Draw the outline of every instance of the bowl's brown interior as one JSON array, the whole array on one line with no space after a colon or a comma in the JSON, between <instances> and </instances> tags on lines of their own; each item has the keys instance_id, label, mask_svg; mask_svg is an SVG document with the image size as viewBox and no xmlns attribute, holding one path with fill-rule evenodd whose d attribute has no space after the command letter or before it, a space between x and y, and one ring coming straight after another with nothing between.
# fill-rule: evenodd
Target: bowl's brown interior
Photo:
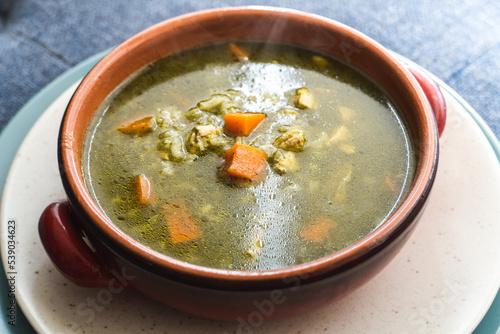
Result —
<instances>
[{"instance_id":1,"label":"bowl's brown interior","mask_svg":"<svg viewBox=\"0 0 500 334\"><path fill-rule=\"evenodd\" d=\"M60 152L61 166L66 182L66 189L93 223L93 227L106 242L113 244L138 261L146 261L154 266L163 267L168 266L189 275L200 275L237 280L274 279L296 272L324 271L330 268L341 266L387 240L409 223L410 211L422 207L422 194L429 190L429 182L433 177L437 149L437 135L431 112L416 82L404 68L382 47L350 28L317 16L294 11L259 8L231 8L222 10L213 10L182 16L159 24L133 37L106 56L85 78L71 100L63 121ZM325 258L298 266L260 273L234 272L203 268L178 261L148 249L123 233L101 212L88 193L82 178L80 156L82 143L89 123L95 111L106 97L129 76L148 63L173 52L194 46L229 39L246 39L288 42L320 50L328 53L350 64L373 79L390 95L408 123L415 147L418 163L414 184L404 201L388 220L368 236L342 251Z\"/></svg>"}]
</instances>

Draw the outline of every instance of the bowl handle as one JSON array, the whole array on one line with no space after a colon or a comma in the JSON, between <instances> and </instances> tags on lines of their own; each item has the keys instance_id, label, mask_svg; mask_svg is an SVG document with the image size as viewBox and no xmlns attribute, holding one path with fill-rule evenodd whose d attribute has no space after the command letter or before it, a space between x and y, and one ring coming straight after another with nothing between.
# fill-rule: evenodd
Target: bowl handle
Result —
<instances>
[{"instance_id":1,"label":"bowl handle","mask_svg":"<svg viewBox=\"0 0 500 334\"><path fill-rule=\"evenodd\" d=\"M40 218L39 223L39 234L43 245L51 260L57 269L67 278L74 283L80 286L106 288L111 286L118 288L123 286L120 282L104 265L101 259L94 250L86 238L82 230L80 221L67 200L62 200L51 204L45 209Z\"/></svg>"},{"instance_id":2,"label":"bowl handle","mask_svg":"<svg viewBox=\"0 0 500 334\"><path fill-rule=\"evenodd\" d=\"M421 87L426 96L433 111L437 126L438 130L439 136L441 136L444 130L446 122L446 114L447 116L446 104L444 96L440 88L436 82L420 67L416 65L409 64L405 64L405 66L415 78Z\"/></svg>"}]
</instances>

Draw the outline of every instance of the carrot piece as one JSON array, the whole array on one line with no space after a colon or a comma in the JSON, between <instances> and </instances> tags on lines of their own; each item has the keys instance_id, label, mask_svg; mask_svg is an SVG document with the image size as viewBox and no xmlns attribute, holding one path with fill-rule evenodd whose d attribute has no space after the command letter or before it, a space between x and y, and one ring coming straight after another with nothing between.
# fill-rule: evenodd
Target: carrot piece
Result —
<instances>
[{"instance_id":1,"label":"carrot piece","mask_svg":"<svg viewBox=\"0 0 500 334\"><path fill-rule=\"evenodd\" d=\"M166 223L170 234L172 243L175 244L182 243L196 239L200 236L200 232L199 227L191 212L183 199L178 199L166 204L164 212Z\"/></svg>"},{"instance_id":2,"label":"carrot piece","mask_svg":"<svg viewBox=\"0 0 500 334\"><path fill-rule=\"evenodd\" d=\"M228 48L231 53L237 60L241 61L245 61L249 59L249 55L248 52L239 46L233 43L229 43Z\"/></svg>"},{"instance_id":3,"label":"carrot piece","mask_svg":"<svg viewBox=\"0 0 500 334\"><path fill-rule=\"evenodd\" d=\"M142 135L147 133L153 130L155 126L155 121L153 116L149 116L142 119L137 120L129 124L121 126L117 130L123 133L128 134L133 134Z\"/></svg>"},{"instance_id":4,"label":"carrot piece","mask_svg":"<svg viewBox=\"0 0 500 334\"><path fill-rule=\"evenodd\" d=\"M267 157L266 153L256 148L238 142L232 147L225 152L225 164L223 169L228 176L239 179L254 181L262 180L265 174L267 163Z\"/></svg>"},{"instance_id":5,"label":"carrot piece","mask_svg":"<svg viewBox=\"0 0 500 334\"><path fill-rule=\"evenodd\" d=\"M257 113L244 113L238 112L236 113L226 114L224 118L225 124L225 131L228 135L233 137L242 136L247 136L265 119L265 114Z\"/></svg>"},{"instance_id":6,"label":"carrot piece","mask_svg":"<svg viewBox=\"0 0 500 334\"><path fill-rule=\"evenodd\" d=\"M394 179L389 176L386 176L383 182L383 187L386 191L391 192L395 192L398 190Z\"/></svg>"},{"instance_id":7,"label":"carrot piece","mask_svg":"<svg viewBox=\"0 0 500 334\"><path fill-rule=\"evenodd\" d=\"M311 221L300 233L300 237L307 240L312 242L319 243L323 241L327 236L330 231L336 226L335 222L325 217L321 217Z\"/></svg>"},{"instance_id":8,"label":"carrot piece","mask_svg":"<svg viewBox=\"0 0 500 334\"><path fill-rule=\"evenodd\" d=\"M139 204L144 205L151 204L153 200L152 188L151 183L148 177L143 174L140 174L136 176L134 186L137 197L137 200Z\"/></svg>"},{"instance_id":9,"label":"carrot piece","mask_svg":"<svg viewBox=\"0 0 500 334\"><path fill-rule=\"evenodd\" d=\"M167 92L168 97L174 101L179 107L186 108L188 107L191 101L190 101L188 97L184 95L177 91L171 91Z\"/></svg>"}]
</instances>

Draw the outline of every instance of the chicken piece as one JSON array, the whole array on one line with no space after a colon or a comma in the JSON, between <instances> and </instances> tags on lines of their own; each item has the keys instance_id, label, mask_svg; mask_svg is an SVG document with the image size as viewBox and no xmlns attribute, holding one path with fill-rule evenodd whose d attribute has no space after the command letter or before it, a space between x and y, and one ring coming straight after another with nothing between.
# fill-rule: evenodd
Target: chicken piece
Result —
<instances>
[{"instance_id":1,"label":"chicken piece","mask_svg":"<svg viewBox=\"0 0 500 334\"><path fill-rule=\"evenodd\" d=\"M200 136L204 137L214 135L218 136L219 135L220 135L222 130L217 128L213 125L203 125L195 127L196 131Z\"/></svg>"},{"instance_id":2,"label":"chicken piece","mask_svg":"<svg viewBox=\"0 0 500 334\"><path fill-rule=\"evenodd\" d=\"M352 165L347 165L345 169L345 170L342 171L340 182L338 184L335 195L334 196L333 202L337 205L344 204L347 198L347 187L349 183L352 179L353 169Z\"/></svg>"},{"instance_id":3,"label":"chicken piece","mask_svg":"<svg viewBox=\"0 0 500 334\"><path fill-rule=\"evenodd\" d=\"M175 131L171 130L169 131L165 131L161 136L162 139L159 144L159 149L166 153L165 157L169 160L180 162L186 160L187 155L184 149L184 142L182 137Z\"/></svg>"},{"instance_id":4,"label":"chicken piece","mask_svg":"<svg viewBox=\"0 0 500 334\"><path fill-rule=\"evenodd\" d=\"M174 173L174 167L172 162L170 161L162 161L162 165L161 166L162 168L160 172L160 175L164 177L172 176Z\"/></svg>"},{"instance_id":5,"label":"chicken piece","mask_svg":"<svg viewBox=\"0 0 500 334\"><path fill-rule=\"evenodd\" d=\"M336 129L336 130L330 138L326 143L329 147L339 142L347 140L351 138L351 132L346 126L342 125L341 126Z\"/></svg>"},{"instance_id":6,"label":"chicken piece","mask_svg":"<svg viewBox=\"0 0 500 334\"><path fill-rule=\"evenodd\" d=\"M268 157L272 157L276 152L278 149L270 144L269 145L266 141L265 144L259 145L256 144L257 140L261 139L262 138L258 137L253 141L249 144L252 146L256 147L262 151L265 152ZM267 138L266 136L263 140Z\"/></svg>"},{"instance_id":7,"label":"chicken piece","mask_svg":"<svg viewBox=\"0 0 500 334\"><path fill-rule=\"evenodd\" d=\"M296 99L295 104L297 108L304 109L309 109L314 108L315 104L315 101L313 96L309 90L310 89L308 89L304 87L296 90Z\"/></svg>"},{"instance_id":8,"label":"chicken piece","mask_svg":"<svg viewBox=\"0 0 500 334\"><path fill-rule=\"evenodd\" d=\"M317 55L313 55L312 58L312 60L318 67L323 68L327 67L329 65L329 61L324 58L324 57Z\"/></svg>"},{"instance_id":9,"label":"chicken piece","mask_svg":"<svg viewBox=\"0 0 500 334\"><path fill-rule=\"evenodd\" d=\"M181 111L175 108L170 108L168 109L160 110L157 116L156 117L156 121L159 127L166 129L173 125L176 121L177 123L181 117Z\"/></svg>"},{"instance_id":10,"label":"chicken piece","mask_svg":"<svg viewBox=\"0 0 500 334\"><path fill-rule=\"evenodd\" d=\"M194 127L188 134L186 137L186 148L189 153L194 154L201 155L205 153L210 149L216 148L220 148L226 144L229 141L222 136L223 132L222 128L219 128L213 125L209 124L210 125L202 125Z\"/></svg>"},{"instance_id":11,"label":"chicken piece","mask_svg":"<svg viewBox=\"0 0 500 334\"><path fill-rule=\"evenodd\" d=\"M202 111L215 113L221 110L221 109L224 110L229 109L232 104L230 97L224 94L213 94L209 99L205 100L202 101L197 104L197 107Z\"/></svg>"},{"instance_id":12,"label":"chicken piece","mask_svg":"<svg viewBox=\"0 0 500 334\"><path fill-rule=\"evenodd\" d=\"M295 129L294 130L290 130L285 133L276 139L273 144L274 147L288 151L299 152L303 150L306 142L306 136L301 130Z\"/></svg>"},{"instance_id":13,"label":"chicken piece","mask_svg":"<svg viewBox=\"0 0 500 334\"><path fill-rule=\"evenodd\" d=\"M348 122L352 120L355 114L355 111L352 109L348 107L342 106L339 107L339 112L343 121L346 122Z\"/></svg>"},{"instance_id":14,"label":"chicken piece","mask_svg":"<svg viewBox=\"0 0 500 334\"><path fill-rule=\"evenodd\" d=\"M280 112L285 115L294 116L298 116L298 112L292 109L288 108L285 109L281 111Z\"/></svg>"},{"instance_id":15,"label":"chicken piece","mask_svg":"<svg viewBox=\"0 0 500 334\"><path fill-rule=\"evenodd\" d=\"M224 94L214 94L208 99L201 101L194 107L188 110L185 114L186 118L191 121L202 125L210 123L216 124L224 122L221 116L242 111L238 108L233 100L234 96L239 92L235 91L227 91L228 95Z\"/></svg>"},{"instance_id":16,"label":"chicken piece","mask_svg":"<svg viewBox=\"0 0 500 334\"><path fill-rule=\"evenodd\" d=\"M345 144L340 144L339 147L340 150L347 154L353 154L357 151L356 150L355 146L349 144L343 143Z\"/></svg>"},{"instance_id":17,"label":"chicken piece","mask_svg":"<svg viewBox=\"0 0 500 334\"><path fill-rule=\"evenodd\" d=\"M185 113L186 120L187 119L194 122L200 121L198 120L205 118L206 118L206 114L197 107L194 107L190 109Z\"/></svg>"},{"instance_id":18,"label":"chicken piece","mask_svg":"<svg viewBox=\"0 0 500 334\"><path fill-rule=\"evenodd\" d=\"M298 165L294 153L290 152L285 152L278 150L273 153L272 159L272 168L281 174L286 173L293 172L298 169Z\"/></svg>"}]
</instances>

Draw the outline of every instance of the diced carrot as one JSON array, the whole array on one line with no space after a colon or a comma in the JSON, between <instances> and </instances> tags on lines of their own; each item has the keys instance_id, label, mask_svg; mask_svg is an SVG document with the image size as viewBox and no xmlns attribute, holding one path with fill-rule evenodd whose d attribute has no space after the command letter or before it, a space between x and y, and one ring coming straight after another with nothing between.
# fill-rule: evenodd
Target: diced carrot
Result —
<instances>
[{"instance_id":1,"label":"diced carrot","mask_svg":"<svg viewBox=\"0 0 500 334\"><path fill-rule=\"evenodd\" d=\"M142 135L147 133L153 130L155 126L155 121L153 116L149 116L135 121L129 124L121 126L117 130L123 133L128 134L133 134Z\"/></svg>"},{"instance_id":2,"label":"diced carrot","mask_svg":"<svg viewBox=\"0 0 500 334\"><path fill-rule=\"evenodd\" d=\"M245 61L249 59L249 53L245 50L239 46L233 43L229 43L228 48L231 53L237 60L241 61Z\"/></svg>"},{"instance_id":3,"label":"diced carrot","mask_svg":"<svg viewBox=\"0 0 500 334\"><path fill-rule=\"evenodd\" d=\"M196 239L200 236L200 232L199 227L191 212L183 199L178 199L166 204L164 212L166 223L169 231L172 243L175 244L182 243Z\"/></svg>"},{"instance_id":4,"label":"diced carrot","mask_svg":"<svg viewBox=\"0 0 500 334\"><path fill-rule=\"evenodd\" d=\"M138 203L142 205L146 205L152 203L153 199L153 195L151 183L148 177L143 174L140 174L136 176L134 185Z\"/></svg>"},{"instance_id":5,"label":"diced carrot","mask_svg":"<svg viewBox=\"0 0 500 334\"><path fill-rule=\"evenodd\" d=\"M307 240L311 242L319 243L323 241L327 236L330 231L336 226L335 222L325 217L321 217L311 221L300 233L300 237Z\"/></svg>"},{"instance_id":6,"label":"diced carrot","mask_svg":"<svg viewBox=\"0 0 500 334\"><path fill-rule=\"evenodd\" d=\"M247 136L265 119L265 114L257 113L242 113L238 112L236 113L226 114L224 118L225 124L225 130L226 134L233 137L242 136Z\"/></svg>"},{"instance_id":7,"label":"diced carrot","mask_svg":"<svg viewBox=\"0 0 500 334\"><path fill-rule=\"evenodd\" d=\"M386 191L391 192L395 192L397 191L397 187L395 181L390 176L386 176L383 183L383 187Z\"/></svg>"},{"instance_id":8,"label":"diced carrot","mask_svg":"<svg viewBox=\"0 0 500 334\"><path fill-rule=\"evenodd\" d=\"M228 176L238 179L253 181L262 180L265 175L267 163L267 157L266 153L256 148L238 142L232 147L225 152L225 161L224 170Z\"/></svg>"},{"instance_id":9,"label":"diced carrot","mask_svg":"<svg viewBox=\"0 0 500 334\"><path fill-rule=\"evenodd\" d=\"M186 108L188 107L191 101L186 96L181 94L180 92L174 91L169 91L168 93L167 91L167 96L175 102L179 107Z\"/></svg>"}]
</instances>

